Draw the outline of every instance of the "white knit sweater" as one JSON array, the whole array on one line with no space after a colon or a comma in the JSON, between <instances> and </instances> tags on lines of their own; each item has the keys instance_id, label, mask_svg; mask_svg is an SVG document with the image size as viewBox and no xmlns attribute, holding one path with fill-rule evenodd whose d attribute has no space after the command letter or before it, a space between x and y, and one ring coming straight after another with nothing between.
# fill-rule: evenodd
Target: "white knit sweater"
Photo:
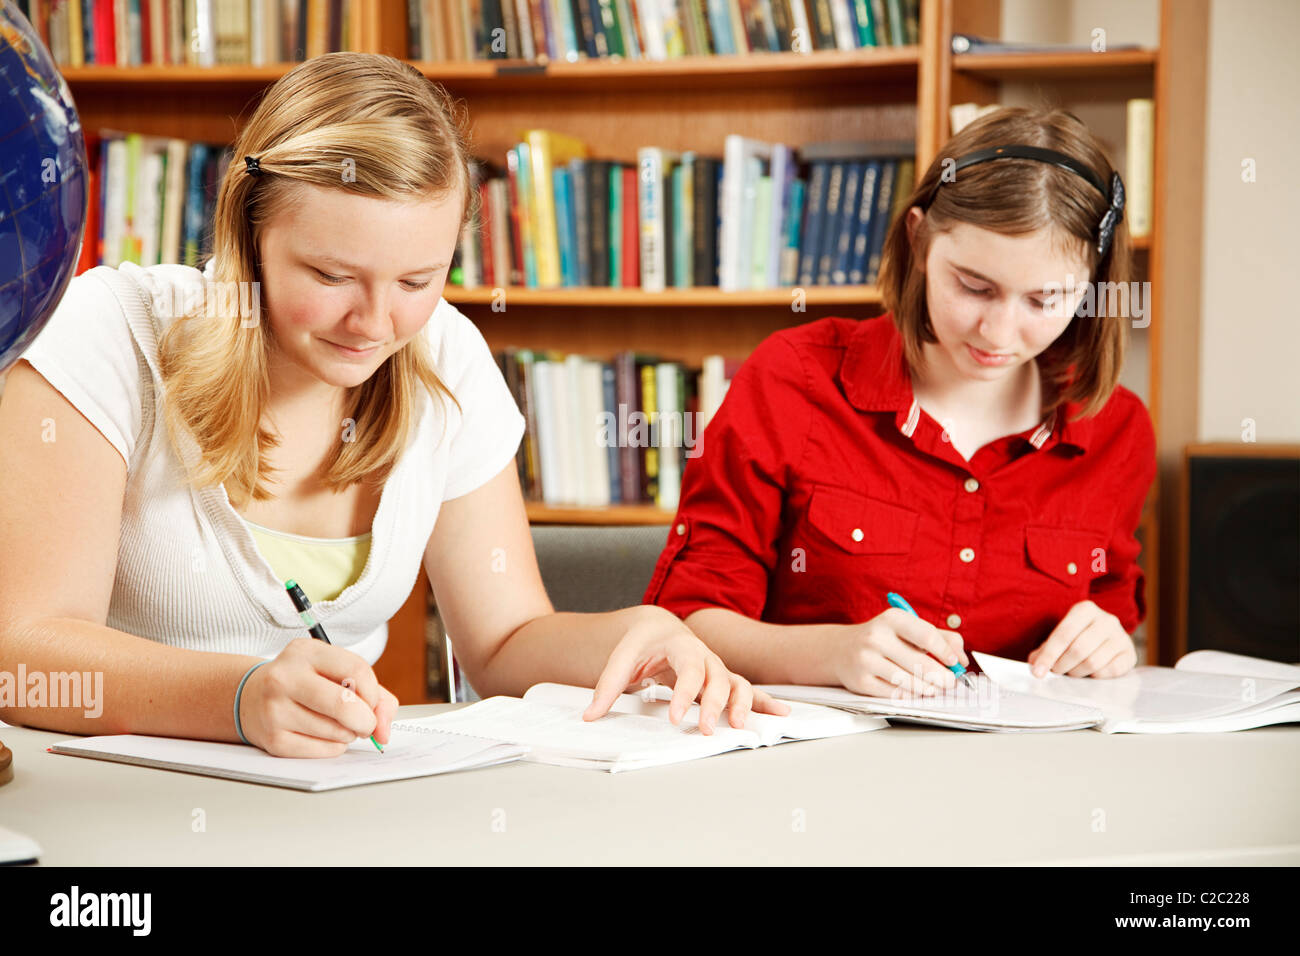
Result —
<instances>
[{"instance_id":1,"label":"white knit sweater","mask_svg":"<svg viewBox=\"0 0 1300 956\"><path fill-rule=\"evenodd\" d=\"M158 369L158 342L169 321L166 310L153 308L160 294L174 297L201 276L198 270L174 264L141 268L127 262L118 269L99 266L73 279L52 319L23 356L120 451L128 467L117 568L106 625L160 643L196 650L274 656L291 640L307 633L280 581L260 552L244 520L232 507L224 485L195 491L184 483L181 461L171 444L160 409L166 393ZM373 664L385 647L388 620L411 594L441 503L476 489L512 462L525 424L481 334L457 308L441 299L424 330L440 376L464 409L424 394L417 432L385 483L372 528L371 554L359 579L336 598L313 606L333 644L348 647ZM187 434L184 455L198 455L197 445Z\"/></svg>"}]
</instances>

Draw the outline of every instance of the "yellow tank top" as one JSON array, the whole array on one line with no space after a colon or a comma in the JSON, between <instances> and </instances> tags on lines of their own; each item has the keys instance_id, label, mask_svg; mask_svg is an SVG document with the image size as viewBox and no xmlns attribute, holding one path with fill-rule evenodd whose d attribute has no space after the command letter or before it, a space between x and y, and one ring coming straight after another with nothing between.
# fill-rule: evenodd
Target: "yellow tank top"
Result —
<instances>
[{"instance_id":1,"label":"yellow tank top","mask_svg":"<svg viewBox=\"0 0 1300 956\"><path fill-rule=\"evenodd\" d=\"M364 569L371 546L371 533L340 539L314 538L296 535L262 527L245 520L261 552L280 580L295 579L313 604L335 599L348 587L357 581Z\"/></svg>"}]
</instances>

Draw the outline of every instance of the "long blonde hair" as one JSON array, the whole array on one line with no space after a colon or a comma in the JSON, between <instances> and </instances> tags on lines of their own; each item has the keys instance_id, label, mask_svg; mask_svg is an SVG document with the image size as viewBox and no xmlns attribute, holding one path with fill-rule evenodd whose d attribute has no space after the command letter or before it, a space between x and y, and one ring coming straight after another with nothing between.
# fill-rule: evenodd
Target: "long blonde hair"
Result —
<instances>
[{"instance_id":1,"label":"long blonde hair","mask_svg":"<svg viewBox=\"0 0 1300 956\"><path fill-rule=\"evenodd\" d=\"M379 54L339 52L318 56L299 65L271 86L236 139L232 162L220 182L213 225L213 286L230 289L261 281L258 239L264 227L303 192L299 183L390 199L464 197L462 226L478 213L477 193L471 186L467 122L448 94L407 63ZM206 310L187 307L160 341L160 370L166 385L165 421L176 447L181 430L189 431L202 451L201 459L186 463L187 479L199 488L224 483L233 505L272 497L261 478L272 470L265 454L280 441L260 424L269 397L268 354L272 334L261 319L248 328L231 296L208 297ZM351 393L354 439L339 441L325 463L323 484L337 492L361 481L381 486L410 440L424 387L436 399L455 398L438 376L423 335L417 334ZM262 174L249 173L244 156L257 157Z\"/></svg>"},{"instance_id":2,"label":"long blonde hair","mask_svg":"<svg viewBox=\"0 0 1300 956\"><path fill-rule=\"evenodd\" d=\"M879 281L882 298L902 336L910 369L922 364L922 343L937 341L929 320L924 265L932 238L960 221L1011 236L1051 227L1076 249L1084 249L1092 283L1121 283L1126 289L1132 275L1128 229L1123 221L1115 230L1108 255L1100 264L1096 246L1098 225L1109 206L1107 200L1078 174L1040 161L1009 159L974 165L940 187L911 240L906 227L907 209L925 204L944 172L945 162L979 150L1014 143L1055 149L1088 166L1109 183L1114 170L1100 144L1083 123L1067 111L1015 107L996 110L970 123L945 144L913 191L886 235ZM1126 343L1124 323L1117 318L1081 320L1077 316L1037 360L1047 393L1045 414L1067 401L1079 403L1078 419L1095 413L1105 404L1119 380Z\"/></svg>"}]
</instances>

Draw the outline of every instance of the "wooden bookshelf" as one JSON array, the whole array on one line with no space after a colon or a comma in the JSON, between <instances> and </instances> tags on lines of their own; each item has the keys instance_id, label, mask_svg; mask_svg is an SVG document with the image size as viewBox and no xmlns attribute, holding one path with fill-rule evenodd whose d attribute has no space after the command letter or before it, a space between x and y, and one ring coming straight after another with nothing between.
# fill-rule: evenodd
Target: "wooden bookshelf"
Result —
<instances>
[{"instance_id":1,"label":"wooden bookshelf","mask_svg":"<svg viewBox=\"0 0 1300 956\"><path fill-rule=\"evenodd\" d=\"M999 0L921 0L919 45L900 48L685 58L664 62L628 59L534 64L511 61L414 64L467 106L476 154L501 158L523 128L549 127L584 139L595 156L631 163L640 145L721 153L727 133L798 145L821 140L900 139L915 141L917 176L921 175L948 136L948 109L955 102L995 103L1010 85L1032 83L1052 95L1122 103L1130 96L1151 96L1156 104L1155 234L1135 243L1138 267L1152 283L1154 307L1146 342L1148 402L1156 426L1162 465L1189 437L1187 419L1175 411L1176 431L1166 431L1162 411L1195 404L1195 369L1162 368L1162 356L1175 355L1179 336L1163 336L1163 316L1176 314L1164 295L1168 277L1199 274L1199 234L1182 242L1179 230L1199 229L1198 175L1204 148L1204 78L1208 0L1161 0L1159 50L1013 55L951 54L952 32L1001 35ZM445 296L475 321L494 350L510 345L576 351L605 359L628 347L694 362L710 352L744 357L770 332L831 315L865 318L882 312L879 291L872 287L809 288L797 307L790 289L727 293L714 289L672 289L658 294L632 289L504 289L504 311L494 290L447 288ZM82 68L64 70L86 129L105 128L228 143L265 88L294 64L269 66ZM355 17L356 48L403 57L406 51L406 4L359 0ZM1161 525L1171 505L1153 488L1141 529L1147 577L1149 660L1158 657L1157 608L1167 605L1157 575ZM530 502L529 519L537 523L667 524L673 516L647 505L599 509L549 508ZM378 669L405 668L423 648L422 613L428 585L422 578L390 632L390 648ZM1200 94L1173 88L1175 69L1201 77Z\"/></svg>"},{"instance_id":2,"label":"wooden bookshelf","mask_svg":"<svg viewBox=\"0 0 1300 956\"><path fill-rule=\"evenodd\" d=\"M674 514L650 504L632 505L616 505L594 508L548 506L538 502L527 502L526 507L530 522L537 524L632 525L667 525L673 520Z\"/></svg>"}]
</instances>

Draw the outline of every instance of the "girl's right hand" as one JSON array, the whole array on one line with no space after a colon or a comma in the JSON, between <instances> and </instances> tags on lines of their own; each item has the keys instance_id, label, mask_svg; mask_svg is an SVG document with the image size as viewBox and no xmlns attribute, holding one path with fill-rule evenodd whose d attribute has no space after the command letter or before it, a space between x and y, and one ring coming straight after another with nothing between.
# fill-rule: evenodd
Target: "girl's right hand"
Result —
<instances>
[{"instance_id":1,"label":"girl's right hand","mask_svg":"<svg viewBox=\"0 0 1300 956\"><path fill-rule=\"evenodd\" d=\"M390 726L398 705L397 698L379 684L370 666L354 652L309 637L292 640L277 657L256 669L245 683L240 702L240 722L245 738L274 757L331 757L341 755L353 740L374 735L380 744L388 743Z\"/></svg>"},{"instance_id":2,"label":"girl's right hand","mask_svg":"<svg viewBox=\"0 0 1300 956\"><path fill-rule=\"evenodd\" d=\"M843 687L855 693L874 697L895 698L902 695L929 696L955 686L956 677L945 665L959 663L966 667L970 665L960 633L941 629L904 610L891 607L865 623L845 626L834 635L830 656L835 677Z\"/></svg>"}]
</instances>

